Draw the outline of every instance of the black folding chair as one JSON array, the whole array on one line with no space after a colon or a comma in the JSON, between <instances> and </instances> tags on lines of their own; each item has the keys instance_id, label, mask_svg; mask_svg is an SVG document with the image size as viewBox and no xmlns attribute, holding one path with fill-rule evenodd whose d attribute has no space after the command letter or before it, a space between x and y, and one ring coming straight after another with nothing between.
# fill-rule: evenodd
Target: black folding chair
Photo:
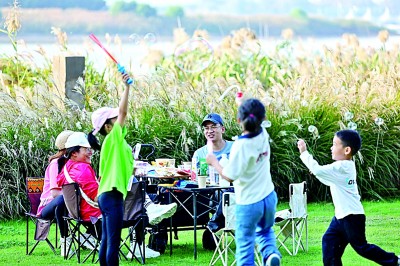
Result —
<instances>
[{"instance_id":1,"label":"black folding chair","mask_svg":"<svg viewBox=\"0 0 400 266\"><path fill-rule=\"evenodd\" d=\"M92 217L90 222L82 220L80 212L81 193L80 192L79 185L76 183L72 183L68 184L64 184L62 187L62 190L66 207L67 207L69 214L68 216L64 216L64 221L67 223L68 227L69 234L71 238L71 243L67 251L66 244L64 252L65 256L64 259L69 259L75 255L77 256L78 263L80 263L81 248L87 243L91 246L91 250L89 254L84 258L82 262L84 262L92 256L92 262L94 262L95 256L98 252L100 240L98 230L101 226L101 225L98 221L97 217ZM81 231L81 225L86 231L90 227L94 227L96 243L94 245L89 240L89 236L85 236ZM70 249L74 246L74 251L70 254Z\"/></svg>"},{"instance_id":2,"label":"black folding chair","mask_svg":"<svg viewBox=\"0 0 400 266\"><path fill-rule=\"evenodd\" d=\"M141 144L139 143L135 145L134 152L134 158L135 160L148 161L150 156L154 155L155 149L154 145L150 144Z\"/></svg>"},{"instance_id":3,"label":"black folding chair","mask_svg":"<svg viewBox=\"0 0 400 266\"><path fill-rule=\"evenodd\" d=\"M124 238L121 239L120 250L120 256L128 260L129 260L123 251L127 250L128 255L131 252L132 256L131 260L136 259L140 264L145 264L145 239L146 227L148 224L148 217L144 206L146 189L146 183L143 181L138 181L140 182L133 183L125 199L124 205L123 228L128 228L129 230L128 235ZM140 259L135 254L137 247L140 251ZM135 245L131 248L130 242L135 241Z\"/></svg>"}]
</instances>

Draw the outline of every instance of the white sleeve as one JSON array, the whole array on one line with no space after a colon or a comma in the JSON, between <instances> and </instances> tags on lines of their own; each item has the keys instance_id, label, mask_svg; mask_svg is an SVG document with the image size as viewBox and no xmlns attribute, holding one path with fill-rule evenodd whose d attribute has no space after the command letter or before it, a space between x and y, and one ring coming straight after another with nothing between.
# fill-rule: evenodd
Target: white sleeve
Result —
<instances>
[{"instance_id":1,"label":"white sleeve","mask_svg":"<svg viewBox=\"0 0 400 266\"><path fill-rule=\"evenodd\" d=\"M305 152L301 153L300 157L302 161L306 166L317 178L319 180L324 184L328 186L329 186L336 183L337 181L337 177L336 179L335 174L337 171L337 167L339 166L334 163L326 165L319 165L318 163L308 151L303 151Z\"/></svg>"},{"instance_id":2,"label":"white sleeve","mask_svg":"<svg viewBox=\"0 0 400 266\"><path fill-rule=\"evenodd\" d=\"M242 142L237 141L232 145L231 152L229 158L229 163L224 167L222 172L224 176L228 177L229 179L234 180L238 179L245 171L248 165L249 158L247 158L244 149L243 150L241 146Z\"/></svg>"}]
</instances>

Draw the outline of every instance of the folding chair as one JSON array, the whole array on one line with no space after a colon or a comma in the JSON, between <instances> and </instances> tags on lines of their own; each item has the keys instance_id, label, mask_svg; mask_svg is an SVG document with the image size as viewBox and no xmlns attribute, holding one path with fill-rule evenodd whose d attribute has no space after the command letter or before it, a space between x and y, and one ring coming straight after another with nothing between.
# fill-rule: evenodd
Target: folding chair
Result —
<instances>
[{"instance_id":1,"label":"folding chair","mask_svg":"<svg viewBox=\"0 0 400 266\"><path fill-rule=\"evenodd\" d=\"M97 217L92 217L90 222L81 219L80 209L81 195L78 183L71 183L62 185L62 190L64 198L65 204L70 215L64 217L64 221L67 223L68 227L69 234L71 238L71 242L67 251L67 245L65 245L64 255L65 254L64 259L69 259L75 255L77 256L78 263L80 263L81 247L87 245L92 248L91 249L90 253L84 258L82 262L84 262L92 256L92 262L94 262L94 259L99 247L99 236L97 226L99 226ZM92 243L89 239L90 236L81 233L81 225L86 229L90 227L94 227L96 243ZM72 247L74 247L74 251L70 254L69 254Z\"/></svg>"},{"instance_id":2,"label":"folding chair","mask_svg":"<svg viewBox=\"0 0 400 266\"><path fill-rule=\"evenodd\" d=\"M235 243L235 233L234 235L236 217L235 219L235 207L236 203L235 198L235 192L225 192L222 197L223 201L223 206L222 211L225 218L225 227L220 230L219 232L215 233L212 232L213 237L216 244L216 248L212 257L209 265L215 265L220 259L223 266L232 265L236 265L236 258L229 265L229 254L235 256L235 252L231 246ZM262 262L258 252L257 247L255 247L255 265L261 266ZM219 237L218 235L221 230L222 233Z\"/></svg>"},{"instance_id":3,"label":"folding chair","mask_svg":"<svg viewBox=\"0 0 400 266\"><path fill-rule=\"evenodd\" d=\"M308 251L308 228L307 221L308 217L307 208L307 185L305 181L304 182L291 184L289 186L289 202L290 210L283 210L287 213L285 217L281 218L276 216L275 219L275 225L280 227L280 231L276 234L276 238L279 244L278 248L283 247L289 254L293 256L298 253L299 248L306 252ZM288 239L291 239L290 245L288 244L285 245ZM303 243L303 236L305 232L305 246Z\"/></svg>"},{"instance_id":4,"label":"folding chair","mask_svg":"<svg viewBox=\"0 0 400 266\"><path fill-rule=\"evenodd\" d=\"M134 155L133 155L135 160L146 161L146 162L148 161L150 156L154 154L155 150L155 149L154 145L150 144L143 144L137 143L135 146L134 151Z\"/></svg>"},{"instance_id":5,"label":"folding chair","mask_svg":"<svg viewBox=\"0 0 400 266\"><path fill-rule=\"evenodd\" d=\"M126 237L121 239L120 250L120 256L128 260L129 260L125 254L124 250L127 249L127 254L131 253L132 255L131 261L134 259L140 263L145 265L145 237L146 227L148 224L148 217L144 206L146 190L146 184L143 180L132 184L131 183L131 187L128 191L124 204L123 229L129 228L129 231ZM140 259L135 254L136 248L140 251ZM135 245L131 248L130 242L135 241Z\"/></svg>"},{"instance_id":6,"label":"folding chair","mask_svg":"<svg viewBox=\"0 0 400 266\"><path fill-rule=\"evenodd\" d=\"M26 255L31 255L40 241L46 241L49 246L55 255L56 253L55 247L57 247L57 234L58 228L55 219L51 220L47 220L41 219L36 215L40 202L40 197L43 191L44 179L43 177L26 177L26 187L27 197L29 201L30 205L30 211L25 213L26 219ZM35 233L34 240L36 241L33 247L29 251L29 226L30 220L35 223ZM48 238L50 228L52 223L56 224L55 246L52 244Z\"/></svg>"}]
</instances>

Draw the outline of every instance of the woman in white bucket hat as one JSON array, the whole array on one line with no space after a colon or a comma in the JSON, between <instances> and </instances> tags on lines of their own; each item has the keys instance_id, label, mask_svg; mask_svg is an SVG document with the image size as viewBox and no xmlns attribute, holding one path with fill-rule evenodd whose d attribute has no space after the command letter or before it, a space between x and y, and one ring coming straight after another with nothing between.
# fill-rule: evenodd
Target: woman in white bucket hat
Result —
<instances>
[{"instance_id":1,"label":"woman in white bucket hat","mask_svg":"<svg viewBox=\"0 0 400 266\"><path fill-rule=\"evenodd\" d=\"M55 144L58 152L49 157L49 164L46 169L45 172L43 191L40 198L40 204L38 208L37 215L39 217L46 220L51 220L55 218L60 231L61 256L64 256L64 246L68 233L68 229L64 223L64 219L63 218L66 208L61 188L57 183L57 176L68 159L65 156L66 151L65 144L69 136L75 132L68 130L64 130L56 137Z\"/></svg>"}]
</instances>

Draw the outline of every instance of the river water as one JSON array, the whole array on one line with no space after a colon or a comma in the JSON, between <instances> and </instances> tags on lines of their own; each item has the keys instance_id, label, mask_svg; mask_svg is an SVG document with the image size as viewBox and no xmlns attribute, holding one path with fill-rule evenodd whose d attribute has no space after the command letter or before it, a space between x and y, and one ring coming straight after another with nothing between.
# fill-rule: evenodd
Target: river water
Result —
<instances>
[{"instance_id":1,"label":"river water","mask_svg":"<svg viewBox=\"0 0 400 266\"><path fill-rule=\"evenodd\" d=\"M120 63L136 73L145 73L149 70L146 66L141 66L141 62L150 49L156 49L162 51L165 56L170 56L174 54L175 46L171 41L160 41L150 44L135 44L127 42L120 44L122 45L112 44L106 46L109 51ZM51 60L53 56L67 53L60 49L59 45L55 42L51 43L48 42L42 43L29 42L31 43L22 43L18 44L18 53L22 55L29 60L39 67L46 63L46 59ZM85 56L87 60L92 61L97 69L100 70L106 66L108 57L104 51L88 39L80 43L77 42L68 44L68 54ZM341 37L336 38L313 38L297 39L292 42L293 50L293 54L306 52L317 53L323 46L334 47L339 43L344 44L345 42ZM269 54L273 52L278 44L282 43L283 39L272 38L260 40L260 53ZM377 37L369 37L367 38L359 38L360 45L366 47L381 48L382 44ZM15 55L15 52L11 43L3 42L0 45L0 58ZM400 44L400 36L391 36L385 46L387 49ZM222 41L210 41L211 47L218 47ZM45 56L38 52L41 48L45 52Z\"/></svg>"}]
</instances>

